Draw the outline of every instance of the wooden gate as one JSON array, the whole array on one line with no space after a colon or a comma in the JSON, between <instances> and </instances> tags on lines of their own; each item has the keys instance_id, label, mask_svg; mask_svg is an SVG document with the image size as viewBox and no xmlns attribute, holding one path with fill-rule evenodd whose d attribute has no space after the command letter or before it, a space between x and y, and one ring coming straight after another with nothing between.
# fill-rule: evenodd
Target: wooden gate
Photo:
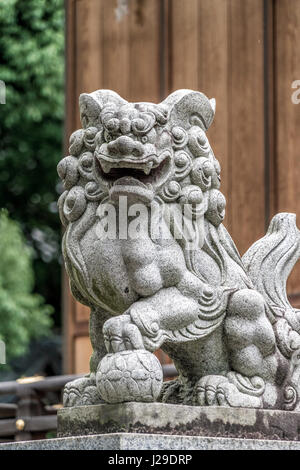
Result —
<instances>
[{"instance_id":1,"label":"wooden gate","mask_svg":"<svg viewBox=\"0 0 300 470\"><path fill-rule=\"evenodd\" d=\"M66 72L66 138L80 126L78 107L78 94L102 88L112 89L129 101L159 101L178 88L188 88L203 91L207 96L216 98L217 104L216 118L208 134L216 155L222 166L222 188L227 200L226 225L242 254L257 239L263 236L271 217L278 211L296 212L300 222L300 130L300 105L292 104L292 82L300 79L300 0L128 0L128 14L118 21L116 17L117 0L66 0ZM87 372L91 348L88 336L88 309L72 299L64 279L65 373ZM292 303L300 307L300 265L289 278L288 289Z\"/></svg>"}]
</instances>

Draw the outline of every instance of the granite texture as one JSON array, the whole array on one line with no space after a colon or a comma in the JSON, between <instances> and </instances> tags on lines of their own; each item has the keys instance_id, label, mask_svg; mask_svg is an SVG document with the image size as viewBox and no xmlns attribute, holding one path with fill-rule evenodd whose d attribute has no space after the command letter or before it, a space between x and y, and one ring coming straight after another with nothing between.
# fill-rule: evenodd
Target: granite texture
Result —
<instances>
[{"instance_id":1,"label":"granite texture","mask_svg":"<svg viewBox=\"0 0 300 470\"><path fill-rule=\"evenodd\" d=\"M63 405L68 406L135 401L139 402L160 401L177 404L294 410L300 410L300 312L289 304L285 289L287 277L300 255L300 235L294 214L280 213L272 219L266 236L257 242L241 257L224 224L226 201L220 189L220 166L206 135L215 115L215 101L196 91L179 89L160 103L129 103L113 91L100 90L79 97L82 128L71 135L69 154L58 164L58 172L65 189L59 200L59 211L64 228L63 253L73 295L78 301L91 307L90 333L93 349L88 376L66 385ZM179 374L179 378L162 386L160 366L152 355L160 347L173 359Z\"/></svg>"},{"instance_id":2,"label":"granite texture","mask_svg":"<svg viewBox=\"0 0 300 470\"><path fill-rule=\"evenodd\" d=\"M251 438L295 440L300 440L300 413L277 410L265 410L222 407L202 407L153 403L146 404L133 402L113 405L107 404L65 408L58 411L58 437L66 437L86 434L90 435L125 432L153 434L165 434L209 436L218 436L236 438Z\"/></svg>"},{"instance_id":3,"label":"granite texture","mask_svg":"<svg viewBox=\"0 0 300 470\"><path fill-rule=\"evenodd\" d=\"M238 439L170 435L155 435L135 434L120 433L114 434L60 438L44 440L13 443L0 444L0 452L3 450L163 450L181 450L185 451L194 450L300 450L300 442L276 440Z\"/></svg>"}]
</instances>

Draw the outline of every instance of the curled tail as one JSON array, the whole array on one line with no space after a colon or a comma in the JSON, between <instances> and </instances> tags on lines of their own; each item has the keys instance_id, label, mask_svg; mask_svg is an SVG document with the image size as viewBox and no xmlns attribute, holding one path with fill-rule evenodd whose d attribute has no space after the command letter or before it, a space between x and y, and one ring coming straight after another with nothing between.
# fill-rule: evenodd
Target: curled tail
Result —
<instances>
[{"instance_id":1,"label":"curled tail","mask_svg":"<svg viewBox=\"0 0 300 470\"><path fill-rule=\"evenodd\" d=\"M246 270L256 289L264 296L267 306L267 314L273 326L276 335L278 348L285 357L290 358L294 352L300 348L300 310L294 309L290 304L286 292L286 285L287 279L293 267L300 257L300 232L296 225L296 215L289 213L278 213L272 220L270 224L266 235L251 246L242 259Z\"/></svg>"}]
</instances>

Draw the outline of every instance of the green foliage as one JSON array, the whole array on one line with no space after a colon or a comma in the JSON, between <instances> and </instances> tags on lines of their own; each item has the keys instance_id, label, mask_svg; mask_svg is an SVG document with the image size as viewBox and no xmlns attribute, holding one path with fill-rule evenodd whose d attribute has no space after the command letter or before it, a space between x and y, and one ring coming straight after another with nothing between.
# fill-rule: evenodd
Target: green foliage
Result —
<instances>
[{"instance_id":1,"label":"green foliage","mask_svg":"<svg viewBox=\"0 0 300 470\"><path fill-rule=\"evenodd\" d=\"M19 226L16 222L10 219L5 211L2 210L0 214L0 331L0 339L6 343L6 351L8 360L25 352L30 340L37 337L48 334L51 326L51 319L50 315L53 309L49 306L44 304L43 298L39 295L32 293L34 277L32 267L31 250L26 244Z\"/></svg>"},{"instance_id":2,"label":"green foliage","mask_svg":"<svg viewBox=\"0 0 300 470\"><path fill-rule=\"evenodd\" d=\"M0 79L6 83L6 105L0 105L0 207L5 207L21 225L22 230L34 251L34 264L36 288L59 313L60 305L60 267L58 262L60 250L60 226L56 206L57 192L55 188L57 182L56 165L62 155L62 143L64 103L64 8L63 0L0 0L0 28L1 32L0 51Z\"/></svg>"}]
</instances>

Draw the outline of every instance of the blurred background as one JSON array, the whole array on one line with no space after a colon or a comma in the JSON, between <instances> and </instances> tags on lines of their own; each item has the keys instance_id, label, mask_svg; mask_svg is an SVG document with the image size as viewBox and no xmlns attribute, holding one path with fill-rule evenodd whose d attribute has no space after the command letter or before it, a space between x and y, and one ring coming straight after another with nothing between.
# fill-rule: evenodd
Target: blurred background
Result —
<instances>
[{"instance_id":1,"label":"blurred background","mask_svg":"<svg viewBox=\"0 0 300 470\"><path fill-rule=\"evenodd\" d=\"M66 151L70 134L79 127L78 94L102 88L113 89L129 101L160 101L177 88L188 88L202 91L209 97L215 97L217 104L215 121L207 134L222 168L222 189L228 202L225 223L241 253L264 234L272 216L281 211L296 212L300 221L300 103L292 102L293 82L300 79L300 0L65 0L7 0L0 3L0 78L6 86L6 103L0 105L0 205L3 209L0 216L0 336L7 344L7 366L0 366L0 380L6 382L25 377L43 377L87 373L91 349L88 333L89 310L73 300L69 292L60 252L61 228L57 212L56 201L61 191L55 167ZM290 302L300 308L300 265L289 278L288 289ZM59 402L59 383L51 396L46 389L43 396L45 406ZM18 401L12 393L1 394L0 400L12 405ZM25 437L24 428L16 431L20 439ZM168 358L160 352L160 360L167 364Z\"/></svg>"}]
</instances>

